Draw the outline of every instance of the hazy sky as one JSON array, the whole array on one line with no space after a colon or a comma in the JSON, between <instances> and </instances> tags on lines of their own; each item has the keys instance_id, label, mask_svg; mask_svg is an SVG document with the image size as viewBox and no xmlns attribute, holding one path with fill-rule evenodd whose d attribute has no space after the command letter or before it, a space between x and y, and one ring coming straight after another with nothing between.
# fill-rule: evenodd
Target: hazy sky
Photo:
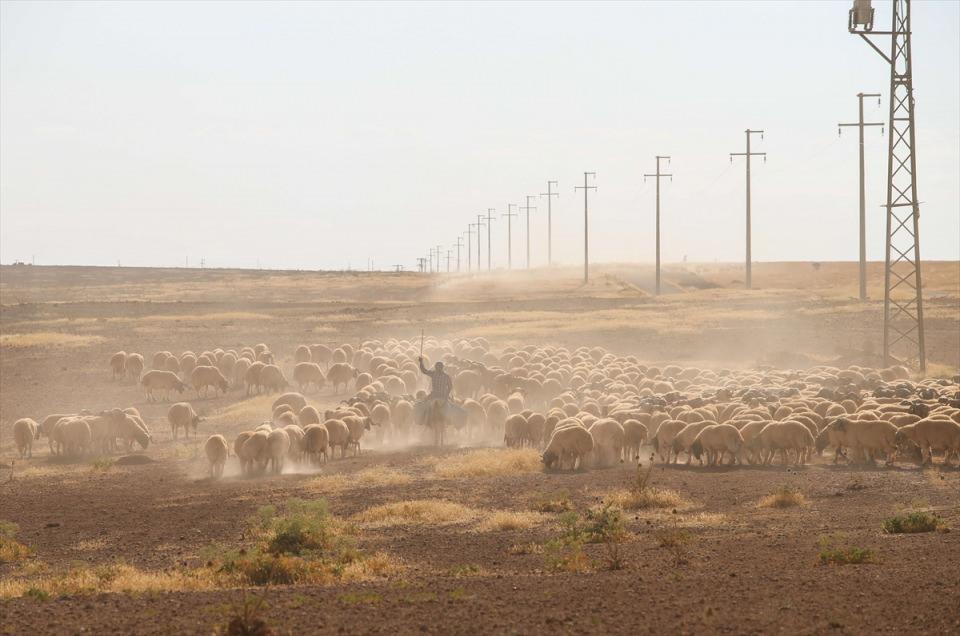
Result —
<instances>
[{"instance_id":1,"label":"hazy sky","mask_svg":"<svg viewBox=\"0 0 960 636\"><path fill-rule=\"evenodd\" d=\"M744 164L727 156L744 149L744 128L766 129L753 148L770 154L753 169L754 257L758 260L853 260L857 258L857 136L850 128L838 139L836 124L857 119L857 91L884 93L883 105L868 102L868 119L886 121L889 70L880 57L846 29L849 2L754 2L379 4L180 2L69 3L4 1L0 6L0 261L29 260L50 264L179 265L205 257L207 265L312 268L404 264L411 269L432 244L449 248L477 215L495 206L494 264L506 263L506 204L545 191L546 179L559 179L561 196L553 205L556 259L572 263L582 260L583 197L572 191L586 169L599 173L591 202L591 261L653 261L654 190L641 174L654 171L654 154L673 155L674 181L662 184L664 259L742 260L744 238ZM913 2L914 62L922 254L925 259L960 260L960 1ZM886 138L875 128L867 134L868 257L883 258ZM531 216L533 263L546 260L546 202ZM524 262L523 217L514 220L514 265ZM890 1L875 1L880 27L889 28Z\"/></svg>"}]
</instances>

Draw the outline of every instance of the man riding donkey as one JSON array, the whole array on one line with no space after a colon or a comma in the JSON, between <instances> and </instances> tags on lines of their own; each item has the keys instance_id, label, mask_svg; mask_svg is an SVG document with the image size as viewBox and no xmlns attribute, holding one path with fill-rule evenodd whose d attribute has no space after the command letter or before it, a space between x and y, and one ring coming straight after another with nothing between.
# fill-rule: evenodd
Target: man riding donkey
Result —
<instances>
[{"instance_id":1,"label":"man riding donkey","mask_svg":"<svg viewBox=\"0 0 960 636\"><path fill-rule=\"evenodd\" d=\"M467 412L451 400L453 385L452 379L444 370L444 365L441 361L436 362L432 370L426 368L422 354L418 358L420 370L423 374L431 378L431 391L427 397L416 404L414 408L415 421L419 424L433 428L435 445L443 446L444 427L449 424L459 429L466 425Z\"/></svg>"}]
</instances>

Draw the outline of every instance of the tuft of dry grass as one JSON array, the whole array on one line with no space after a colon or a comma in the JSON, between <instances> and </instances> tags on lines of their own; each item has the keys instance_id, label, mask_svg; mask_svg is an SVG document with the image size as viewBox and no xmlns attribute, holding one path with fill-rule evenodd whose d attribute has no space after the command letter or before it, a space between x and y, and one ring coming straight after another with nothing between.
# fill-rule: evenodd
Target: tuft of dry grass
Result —
<instances>
[{"instance_id":1,"label":"tuft of dry grass","mask_svg":"<svg viewBox=\"0 0 960 636\"><path fill-rule=\"evenodd\" d=\"M647 487L642 490L618 490L607 493L602 499L628 511L663 509L677 509L689 507L690 503L674 490L655 487Z\"/></svg>"},{"instance_id":2,"label":"tuft of dry grass","mask_svg":"<svg viewBox=\"0 0 960 636\"><path fill-rule=\"evenodd\" d=\"M115 592L134 593L178 591L197 591L215 589L229 583L222 575L207 569L187 570L171 570L160 572L143 571L125 564L118 563L93 567L82 567L59 573L23 578L11 575L0 580L0 598L16 598L31 592L51 597Z\"/></svg>"},{"instance_id":3,"label":"tuft of dry grass","mask_svg":"<svg viewBox=\"0 0 960 636\"><path fill-rule=\"evenodd\" d=\"M478 511L463 505L449 501L437 499L423 499L387 503L369 508L353 516L354 521L374 526L421 525L447 525L472 521L479 515Z\"/></svg>"},{"instance_id":4,"label":"tuft of dry grass","mask_svg":"<svg viewBox=\"0 0 960 636\"><path fill-rule=\"evenodd\" d=\"M340 581L346 583L373 581L388 578L401 573L406 569L402 561L384 552L377 552L362 559L354 561L345 565L340 576Z\"/></svg>"},{"instance_id":5,"label":"tuft of dry grass","mask_svg":"<svg viewBox=\"0 0 960 636\"><path fill-rule=\"evenodd\" d=\"M760 499L757 507L776 508L786 508L803 505L807 503L807 499L797 488L784 485L778 488L768 495Z\"/></svg>"},{"instance_id":6,"label":"tuft of dry grass","mask_svg":"<svg viewBox=\"0 0 960 636\"><path fill-rule=\"evenodd\" d=\"M376 466L350 474L338 473L316 477L308 483L308 488L314 491L323 492L337 492L356 487L381 487L406 485L412 481L411 475L402 471L383 466Z\"/></svg>"},{"instance_id":7,"label":"tuft of dry grass","mask_svg":"<svg viewBox=\"0 0 960 636\"><path fill-rule=\"evenodd\" d=\"M533 449L482 449L439 459L434 464L434 472L437 476L446 478L503 476L542 471L542 465L539 453Z\"/></svg>"},{"instance_id":8,"label":"tuft of dry grass","mask_svg":"<svg viewBox=\"0 0 960 636\"><path fill-rule=\"evenodd\" d=\"M491 513L484 518L478 523L477 530L481 532L506 531L528 529L540 524L547 520L547 517L540 513L528 511L520 511L498 510Z\"/></svg>"},{"instance_id":9,"label":"tuft of dry grass","mask_svg":"<svg viewBox=\"0 0 960 636\"><path fill-rule=\"evenodd\" d=\"M35 332L31 333L24 333L4 334L0 335L0 348L17 349L56 347L75 348L86 347L104 341L104 337L91 335L81 335L53 332Z\"/></svg>"},{"instance_id":10,"label":"tuft of dry grass","mask_svg":"<svg viewBox=\"0 0 960 636\"><path fill-rule=\"evenodd\" d=\"M9 563L25 559L33 553L30 548L16 540L15 538L19 528L15 523L3 520L0 520L0 564Z\"/></svg>"}]
</instances>

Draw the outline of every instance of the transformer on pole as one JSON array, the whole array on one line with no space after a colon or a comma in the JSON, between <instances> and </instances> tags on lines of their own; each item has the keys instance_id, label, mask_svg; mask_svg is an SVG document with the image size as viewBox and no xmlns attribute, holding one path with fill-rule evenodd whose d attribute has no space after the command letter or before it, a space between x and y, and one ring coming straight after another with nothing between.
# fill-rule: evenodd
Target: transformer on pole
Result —
<instances>
[{"instance_id":1,"label":"transformer on pole","mask_svg":"<svg viewBox=\"0 0 960 636\"><path fill-rule=\"evenodd\" d=\"M921 265L919 245L919 205L916 180L915 121L912 75L910 0L893 0L891 31L874 31L874 11L869 0L855 0L849 14L848 31L858 35L874 49L890 66L889 118L888 123L888 158L884 292L884 325L883 342L884 364L888 366L894 362L916 362L921 372L926 372ZM889 56L871 40L870 36L890 36L890 52ZM900 357L892 355L895 349Z\"/></svg>"}]
</instances>

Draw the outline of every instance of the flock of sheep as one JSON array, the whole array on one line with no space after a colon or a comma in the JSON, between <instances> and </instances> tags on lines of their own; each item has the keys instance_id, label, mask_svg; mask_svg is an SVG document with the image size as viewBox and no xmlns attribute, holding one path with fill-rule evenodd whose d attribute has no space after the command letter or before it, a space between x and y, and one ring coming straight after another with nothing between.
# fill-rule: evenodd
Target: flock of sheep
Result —
<instances>
[{"instance_id":1,"label":"flock of sheep","mask_svg":"<svg viewBox=\"0 0 960 636\"><path fill-rule=\"evenodd\" d=\"M757 370L711 370L671 365L661 367L642 364L633 356L617 356L601 348L525 347L493 351L484 338L452 341L427 340L422 351L425 361L442 360L453 379L454 397L468 415L462 429L450 431L464 444L480 439L541 449L545 467L560 469L607 466L636 458L645 444L665 463L734 464L806 463L829 448L835 461L892 462L899 457L930 463L941 451L944 465L960 453L960 378L911 381L906 368L816 367L805 371ZM286 461L320 464L335 454L359 453L361 441L368 432L380 441L405 442L418 437L413 404L424 397L418 363L419 342L391 339L336 346L301 345L294 351L292 377L301 392L286 392L273 401L272 410L229 443L223 435L213 434L203 444L212 476L220 477L232 449L244 474L282 471ZM141 354L118 352L109 361L114 377L139 379L149 400L166 399L191 387L199 397L212 392L278 393L291 386L268 346L175 354L157 352L147 372ZM115 450L118 443L147 447L152 436L136 408L45 417L40 424L26 418L15 423L15 438L22 455L32 453L32 440L48 435L52 453L77 454ZM167 416L174 439L180 429L196 432L202 419L187 401L169 407ZM304 393L330 386L336 394L353 386L353 395L324 413L307 403Z\"/></svg>"}]
</instances>

